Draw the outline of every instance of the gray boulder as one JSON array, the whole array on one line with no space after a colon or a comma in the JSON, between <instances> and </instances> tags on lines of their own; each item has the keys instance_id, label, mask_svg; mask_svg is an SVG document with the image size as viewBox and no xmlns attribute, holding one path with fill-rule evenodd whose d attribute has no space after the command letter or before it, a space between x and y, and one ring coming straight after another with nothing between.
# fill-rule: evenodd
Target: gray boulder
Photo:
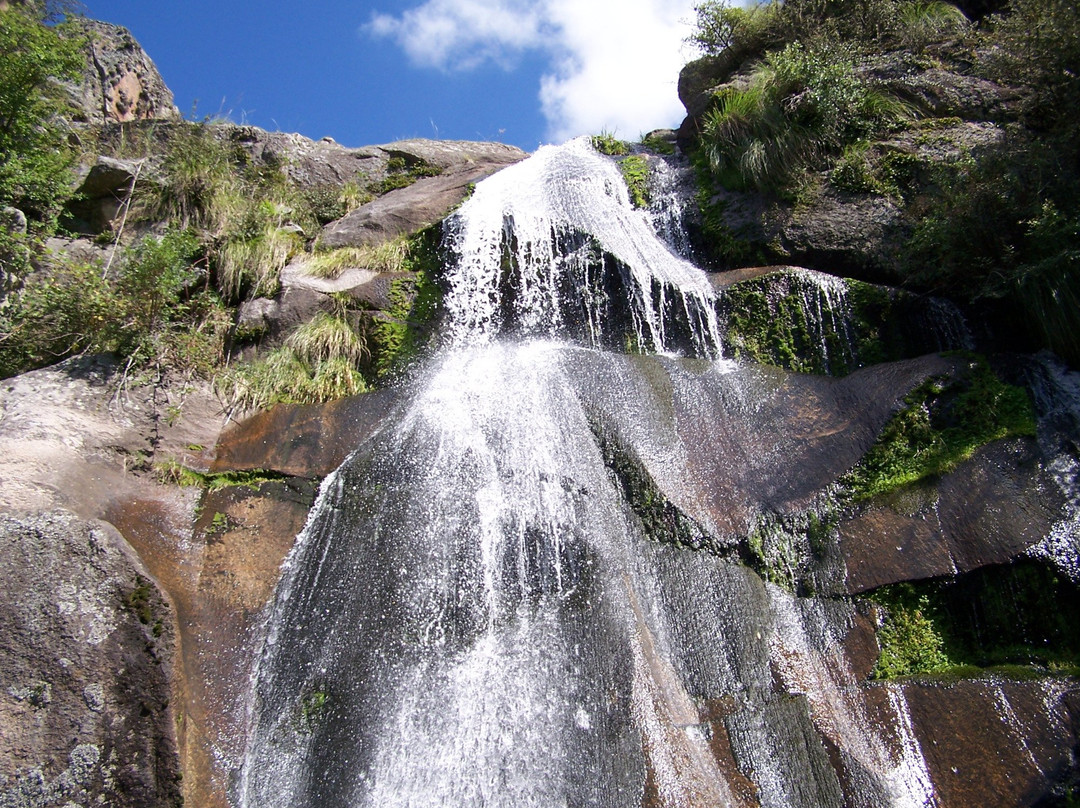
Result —
<instances>
[{"instance_id":1,"label":"gray boulder","mask_svg":"<svg viewBox=\"0 0 1080 808\"><path fill-rule=\"evenodd\" d=\"M326 226L320 238L320 245L331 248L381 243L400 235L413 233L438 222L466 198L472 185L501 169L522 159L527 155L519 149L501 144L487 143L412 140L376 147L390 159L396 157L410 164L421 164L443 170L439 176L421 178L409 186L391 191Z\"/></svg>"},{"instance_id":2,"label":"gray boulder","mask_svg":"<svg viewBox=\"0 0 1080 808\"><path fill-rule=\"evenodd\" d=\"M0 515L0 558L5 580L0 596L0 621L5 626L0 656L0 783L0 805L33 808L77 804L140 808L177 805L180 797L180 772L173 711L170 705L174 631L172 611L116 531L102 522L83 522L67 511L49 511L21 518Z\"/></svg>"}]
</instances>

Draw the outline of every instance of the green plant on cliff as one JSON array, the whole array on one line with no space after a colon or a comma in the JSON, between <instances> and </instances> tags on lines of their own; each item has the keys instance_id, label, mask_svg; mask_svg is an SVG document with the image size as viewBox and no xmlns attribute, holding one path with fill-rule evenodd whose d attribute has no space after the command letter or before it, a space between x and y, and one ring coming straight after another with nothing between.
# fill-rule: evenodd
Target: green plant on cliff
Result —
<instances>
[{"instance_id":1,"label":"green plant on cliff","mask_svg":"<svg viewBox=\"0 0 1080 808\"><path fill-rule=\"evenodd\" d=\"M931 378L904 397L905 406L886 424L874 445L854 469L841 479L857 502L927 478L947 473L972 456L978 448L990 442L1010 437L1035 435L1035 421L1032 406L1026 390L1001 382L983 358L972 355L955 378Z\"/></svg>"},{"instance_id":2,"label":"green plant on cliff","mask_svg":"<svg viewBox=\"0 0 1080 808\"><path fill-rule=\"evenodd\" d=\"M394 156L389 159L386 166L386 175L383 179L368 185L367 191L376 196L380 196L393 190L410 186L421 178L437 176L443 172L441 168L422 160L408 159L402 156Z\"/></svg>"},{"instance_id":3,"label":"green plant on cliff","mask_svg":"<svg viewBox=\"0 0 1080 808\"><path fill-rule=\"evenodd\" d=\"M835 45L806 47L797 42L767 56L755 71L746 89L728 88L720 92L702 124L701 147L720 183L729 187L776 191L791 188L800 172L821 165L824 159L840 153L844 146L883 131L905 114L901 105L873 87L855 71L855 61L847 50Z\"/></svg>"},{"instance_id":4,"label":"green plant on cliff","mask_svg":"<svg viewBox=\"0 0 1080 808\"><path fill-rule=\"evenodd\" d=\"M598 135L592 136L591 143L594 149L600 153L610 156L621 156L629 154L630 148L628 143L619 139L612 133L605 131Z\"/></svg>"},{"instance_id":5,"label":"green plant on cliff","mask_svg":"<svg viewBox=\"0 0 1080 808\"><path fill-rule=\"evenodd\" d=\"M884 679L945 671L953 664L946 653L945 642L935 621L928 593L918 591L911 584L899 584L877 590L872 595L873 600L884 608L884 616L877 635L880 653L871 678Z\"/></svg>"},{"instance_id":6,"label":"green plant on cliff","mask_svg":"<svg viewBox=\"0 0 1080 808\"><path fill-rule=\"evenodd\" d=\"M408 274L392 280L389 293L391 306L375 319L372 330L377 375L381 378L388 377L415 359L429 342L443 293L435 280L441 262L438 253L439 233L438 228L428 228L407 240L406 258L402 267Z\"/></svg>"},{"instance_id":7,"label":"green plant on cliff","mask_svg":"<svg viewBox=\"0 0 1080 808\"><path fill-rule=\"evenodd\" d=\"M129 367L155 362L207 376L223 357L225 336L232 324L218 296L205 285L206 272L199 239L189 230L169 230L159 237L149 235L120 253L119 259L110 267L67 259L48 259L47 271L35 274L10 295L0 314L0 374L6 377L83 353L115 352L130 359Z\"/></svg>"},{"instance_id":8,"label":"green plant on cliff","mask_svg":"<svg viewBox=\"0 0 1080 808\"><path fill-rule=\"evenodd\" d=\"M410 239L403 236L375 245L365 245L315 252L305 264L304 269L308 274L322 278L335 278L345 270L351 268L363 268L383 273L400 273L408 271L412 243Z\"/></svg>"},{"instance_id":9,"label":"green plant on cliff","mask_svg":"<svg viewBox=\"0 0 1080 808\"><path fill-rule=\"evenodd\" d=\"M649 173L648 163L645 158L639 155L632 155L619 160L618 164L627 186L631 202L636 208L643 208L648 206L650 199L648 183Z\"/></svg>"},{"instance_id":10,"label":"green plant on cliff","mask_svg":"<svg viewBox=\"0 0 1080 808\"><path fill-rule=\"evenodd\" d=\"M877 679L930 674L952 677L978 676L989 670L1000 675L1023 678L1038 673L1056 672L1070 675L1080 661L1080 630L1072 616L1080 605L1080 588L1050 565L1028 558L1001 566L990 565L961 575L885 586L868 593L868 598L883 608L877 636L881 654L872 676Z\"/></svg>"},{"instance_id":11,"label":"green plant on cliff","mask_svg":"<svg viewBox=\"0 0 1080 808\"><path fill-rule=\"evenodd\" d=\"M335 314L320 312L314 318L296 327L282 346L253 361L240 363L218 374L215 380L215 387L231 406L241 410L262 408L279 403L318 403L366 392L369 388L360 371L360 364L370 356L366 338L346 317L345 313Z\"/></svg>"},{"instance_id":12,"label":"green plant on cliff","mask_svg":"<svg viewBox=\"0 0 1080 808\"><path fill-rule=\"evenodd\" d=\"M66 24L52 25L44 24L51 9L36 4L5 6L0 12L0 205L13 205L21 209L33 220L49 225L58 213L61 202L69 191L69 168L73 157L61 117L64 106L58 80L75 78L82 65L81 41Z\"/></svg>"}]
</instances>

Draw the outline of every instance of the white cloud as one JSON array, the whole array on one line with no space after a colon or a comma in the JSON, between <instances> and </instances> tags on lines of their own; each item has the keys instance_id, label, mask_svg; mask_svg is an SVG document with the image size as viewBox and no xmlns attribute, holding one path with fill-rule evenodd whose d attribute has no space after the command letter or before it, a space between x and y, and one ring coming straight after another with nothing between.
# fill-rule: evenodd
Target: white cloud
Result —
<instances>
[{"instance_id":1,"label":"white cloud","mask_svg":"<svg viewBox=\"0 0 1080 808\"><path fill-rule=\"evenodd\" d=\"M450 70L469 70L489 60L510 70L515 57L528 50L542 51L548 57L548 69L541 78L537 97L548 124L547 138L557 142L579 134L609 131L629 140L652 128L676 125L684 113L676 93L677 73L690 55L684 44L695 0L429 0L397 17L378 13L365 28L368 33L394 39L415 65Z\"/></svg>"}]
</instances>

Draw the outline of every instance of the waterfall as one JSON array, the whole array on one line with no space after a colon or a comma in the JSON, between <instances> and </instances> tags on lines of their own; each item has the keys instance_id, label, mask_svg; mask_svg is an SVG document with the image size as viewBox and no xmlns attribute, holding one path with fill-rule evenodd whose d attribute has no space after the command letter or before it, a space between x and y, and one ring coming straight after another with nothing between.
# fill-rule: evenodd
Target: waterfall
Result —
<instances>
[{"instance_id":1,"label":"waterfall","mask_svg":"<svg viewBox=\"0 0 1080 808\"><path fill-rule=\"evenodd\" d=\"M446 344L410 381L403 402L325 483L307 524L285 565L253 678L247 751L233 797L245 808L522 806L715 806L741 803L731 778L753 781L763 805L840 805L843 787L815 733L825 736L859 778L865 804L921 806L929 786L899 690L887 694L900 751L875 736L865 715L833 689L856 686L852 675L834 672L837 650L816 648L806 628L831 618L802 609L737 562L652 541L606 460L597 432L602 418L638 419L628 433L649 431L633 400L615 414L598 412L588 388L643 370L611 346L706 359L710 383L726 385L713 297L705 275L658 239L645 212L634 210L615 164L580 140L539 152L479 184L471 198L447 221ZM680 473L661 468L682 452L658 432L635 448L674 490ZM772 693L774 672L802 701ZM728 757L716 753L719 735L730 737Z\"/></svg>"},{"instance_id":2,"label":"waterfall","mask_svg":"<svg viewBox=\"0 0 1080 808\"><path fill-rule=\"evenodd\" d=\"M457 213L447 220L448 244L456 260L445 299L450 339L456 343L493 339L511 331L535 337L574 338L594 347L631 345L652 352L673 352L681 348L697 356L718 357L720 340L711 287L703 273L663 244L649 225L649 218L631 206L627 189L616 165L594 151L585 137L560 147L544 146L529 159L504 170L479 185Z\"/></svg>"}]
</instances>

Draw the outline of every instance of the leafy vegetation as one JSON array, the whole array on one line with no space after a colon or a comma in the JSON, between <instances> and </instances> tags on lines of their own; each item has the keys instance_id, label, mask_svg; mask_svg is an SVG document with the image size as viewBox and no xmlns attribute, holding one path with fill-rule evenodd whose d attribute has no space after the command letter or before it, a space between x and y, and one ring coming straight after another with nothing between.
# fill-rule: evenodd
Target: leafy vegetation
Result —
<instances>
[{"instance_id":1,"label":"leafy vegetation","mask_svg":"<svg viewBox=\"0 0 1080 808\"><path fill-rule=\"evenodd\" d=\"M1024 676L1040 671L1074 673L1080 661L1080 631L1071 616L1080 604L1080 592L1075 584L1049 566L1029 559L1009 565L985 567L955 578L897 584L874 590L868 597L885 610L877 638L882 651L872 676L879 679L926 674L972 676L989 669L1013 676Z\"/></svg>"},{"instance_id":2,"label":"leafy vegetation","mask_svg":"<svg viewBox=\"0 0 1080 808\"><path fill-rule=\"evenodd\" d=\"M1025 348L1049 347L1072 363L1080 362L1080 158L1080 133L1072 114L1080 100L1080 7L1065 0L1019 0L971 25L954 6L932 0L791 0L743 8L718 0L700 3L694 44L714 58L729 81L700 120L700 168L710 188L702 197L704 218L709 221L713 182L734 189L757 189L798 204L826 177L834 191L887 196L903 210L914 232L899 253L903 283L909 287L979 304L987 311L1019 312L1012 322ZM879 65L900 47L927 55L907 62L923 70L937 67L979 80L991 79L1015 91L1000 111L986 114L1006 135L996 146L983 145L975 155L961 147L964 124L956 117L916 119L889 95L894 85ZM733 233L719 233L723 256L760 248ZM942 142L935 158L929 161L899 143L927 144L936 137ZM905 130L906 138L890 138L895 129ZM921 113L935 115L934 107L923 105Z\"/></svg>"},{"instance_id":3,"label":"leafy vegetation","mask_svg":"<svg viewBox=\"0 0 1080 808\"><path fill-rule=\"evenodd\" d=\"M841 479L857 502L927 478L947 473L972 456L976 449L992 441L1010 437L1035 435L1035 421L1031 402L1025 390L1001 382L982 357L972 356L954 379L931 378L904 397L906 406L887 423L874 445L854 469Z\"/></svg>"},{"instance_id":4,"label":"leafy vegetation","mask_svg":"<svg viewBox=\"0 0 1080 808\"><path fill-rule=\"evenodd\" d=\"M441 289L434 280L440 263L437 247L439 228L429 228L408 241L402 268L412 274L392 280L389 294L391 305L373 324L372 339L375 349L375 369L378 377L387 378L416 358L430 341L436 316L442 297Z\"/></svg>"},{"instance_id":5,"label":"leafy vegetation","mask_svg":"<svg viewBox=\"0 0 1080 808\"><path fill-rule=\"evenodd\" d=\"M389 158L386 168L388 174L380 181L370 184L367 189L369 193L379 196L399 188L407 187L423 177L437 176L442 173L442 169L421 160L414 160L410 161L400 155Z\"/></svg>"},{"instance_id":6,"label":"leafy vegetation","mask_svg":"<svg viewBox=\"0 0 1080 808\"><path fill-rule=\"evenodd\" d=\"M591 141L593 148L600 153L609 156L623 156L629 154L630 150L630 144L624 141L617 139L612 133L606 132L602 132L601 134L592 136Z\"/></svg>"},{"instance_id":7,"label":"leafy vegetation","mask_svg":"<svg viewBox=\"0 0 1080 808\"><path fill-rule=\"evenodd\" d=\"M44 20L52 8L32 4L5 6L0 12L0 205L12 205L24 211L32 221L49 225L54 222L70 182L69 169L74 157L60 113L64 107L62 91L55 80L76 77L83 61L81 41L69 24L45 25Z\"/></svg>"},{"instance_id":8,"label":"leafy vegetation","mask_svg":"<svg viewBox=\"0 0 1080 808\"><path fill-rule=\"evenodd\" d=\"M797 42L767 55L755 70L746 89L728 88L719 93L702 123L702 149L716 178L727 187L779 192L792 186L798 174L841 152L844 146L881 132L903 116L903 106L872 86L855 71L855 61L845 48L835 44L807 47Z\"/></svg>"}]
</instances>

